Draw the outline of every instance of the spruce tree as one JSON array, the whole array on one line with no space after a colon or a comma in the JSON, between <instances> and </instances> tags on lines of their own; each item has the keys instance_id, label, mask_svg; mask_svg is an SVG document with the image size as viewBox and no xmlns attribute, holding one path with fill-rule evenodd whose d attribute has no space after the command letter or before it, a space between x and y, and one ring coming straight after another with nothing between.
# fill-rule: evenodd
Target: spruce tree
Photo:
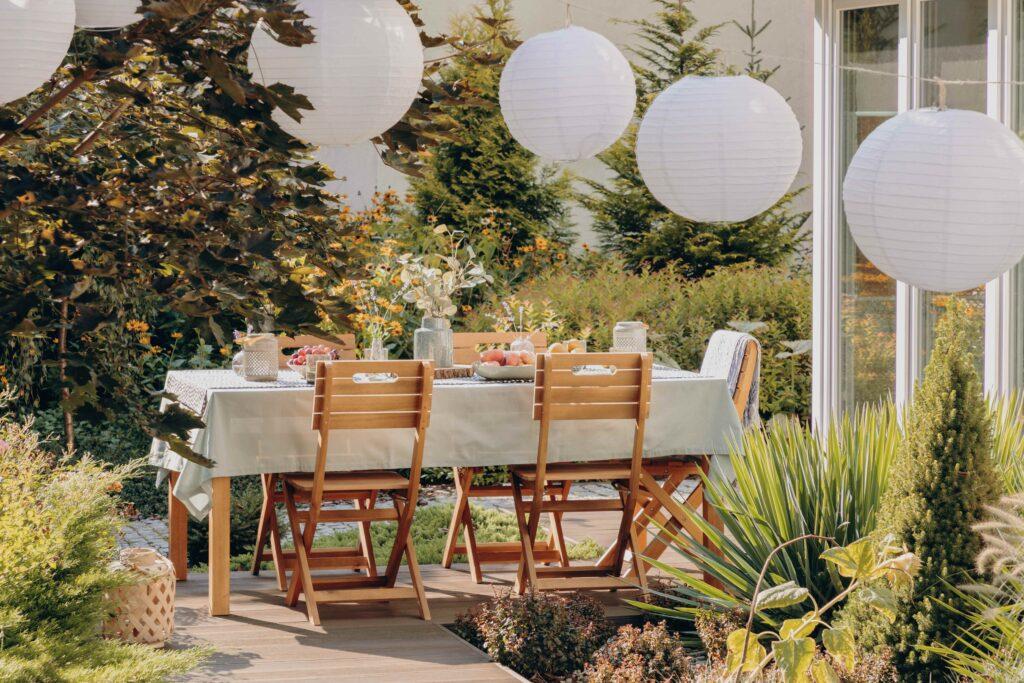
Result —
<instances>
[{"instance_id":1,"label":"spruce tree","mask_svg":"<svg viewBox=\"0 0 1024 683\"><path fill-rule=\"evenodd\" d=\"M697 278L718 267L749 262L767 265L783 265L801 246L801 229L809 215L792 209L793 194L788 194L766 213L737 224L693 222L671 212L652 196L640 175L634 153L638 123L634 123L618 142L598 157L614 175L609 182L585 181L591 191L579 199L594 217L594 229L600 236L604 249L622 256L628 267L636 271L646 267L657 269L674 264L686 277ZM629 22L636 28L637 44L631 49L638 90L638 122L657 95L684 76L693 75L711 76L722 72L719 53L707 44L719 27L699 28L691 11L683 0L652 0L658 8L652 19ZM773 71L758 66L752 77L767 79Z\"/></svg>"},{"instance_id":2,"label":"spruce tree","mask_svg":"<svg viewBox=\"0 0 1024 683\"><path fill-rule=\"evenodd\" d=\"M982 540L971 527L983 519L984 506L996 502L1000 486L991 460L993 422L969 349L969 320L965 302L954 299L937 327L935 347L907 415L905 440L894 464L879 516L879 533L895 535L896 542L907 546L921 560L921 570L912 588L896 595L896 616L893 622L875 618L865 625L855 614L860 611L855 604L848 618L856 623L862 646L890 648L903 681L944 681L948 675L941 657L920 648L932 645L954 646L958 625L955 610L966 608L954 587L978 578L973 571Z\"/></svg>"},{"instance_id":3,"label":"spruce tree","mask_svg":"<svg viewBox=\"0 0 1024 683\"><path fill-rule=\"evenodd\" d=\"M568 176L542 162L513 139L500 112L499 83L505 63L519 43L517 29L511 19L511 0L487 0L475 9L475 16L457 19L452 31L461 35L462 45L473 47L462 51L438 71L439 88L462 95L439 102L435 116L450 118L451 131L426 154L421 176L410 183L414 207L409 226L418 243L429 243L432 227L440 223L465 233L489 268L501 280L512 282L545 269L571 242L568 202L572 194Z\"/></svg>"}]
</instances>

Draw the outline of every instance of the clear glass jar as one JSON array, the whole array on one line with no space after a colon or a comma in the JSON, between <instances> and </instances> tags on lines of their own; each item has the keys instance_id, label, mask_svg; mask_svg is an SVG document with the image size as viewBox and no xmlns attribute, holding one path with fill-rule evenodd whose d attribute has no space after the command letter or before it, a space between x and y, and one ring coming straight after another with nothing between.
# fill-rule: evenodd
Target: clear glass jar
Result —
<instances>
[{"instance_id":1,"label":"clear glass jar","mask_svg":"<svg viewBox=\"0 0 1024 683\"><path fill-rule=\"evenodd\" d=\"M643 322L637 321L621 321L616 324L613 333L613 350L617 352L647 352L647 327Z\"/></svg>"}]
</instances>

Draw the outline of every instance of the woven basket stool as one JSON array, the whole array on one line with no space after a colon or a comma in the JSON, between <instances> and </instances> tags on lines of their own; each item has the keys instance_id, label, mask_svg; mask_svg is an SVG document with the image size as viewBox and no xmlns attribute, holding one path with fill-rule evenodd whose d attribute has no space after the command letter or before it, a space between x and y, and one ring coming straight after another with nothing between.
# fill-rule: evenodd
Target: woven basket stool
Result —
<instances>
[{"instance_id":1,"label":"woven basket stool","mask_svg":"<svg viewBox=\"0 0 1024 683\"><path fill-rule=\"evenodd\" d=\"M109 595L114 607L114 614L103 626L103 635L109 638L117 638L130 643L145 644L160 647L172 635L174 623L174 603L176 587L173 563L153 549L131 548L122 550L118 560L111 564L115 571L130 573L138 582L114 589Z\"/></svg>"}]
</instances>

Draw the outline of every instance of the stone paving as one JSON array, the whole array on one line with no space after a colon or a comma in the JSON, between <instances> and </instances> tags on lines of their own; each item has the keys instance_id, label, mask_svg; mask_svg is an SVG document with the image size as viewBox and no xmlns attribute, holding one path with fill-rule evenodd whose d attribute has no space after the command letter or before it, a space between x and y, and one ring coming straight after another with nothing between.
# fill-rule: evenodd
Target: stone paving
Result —
<instances>
[{"instance_id":1,"label":"stone paving","mask_svg":"<svg viewBox=\"0 0 1024 683\"><path fill-rule=\"evenodd\" d=\"M152 548L165 555L168 551L168 530L165 518L148 518L131 521L125 528L119 542L120 547L143 547ZM613 487L605 483L582 482L574 485L571 496L575 499L590 499L611 497L615 495ZM423 487L421 495L420 505L454 503L454 489L448 485ZM513 512L513 505L510 498L480 498L474 500L474 504L484 508L503 510L509 512ZM321 524L317 530L317 536L328 535L336 531L352 528L352 523ZM696 485L696 479L689 479L681 485L676 495L684 500ZM338 503L339 507L345 507L346 503Z\"/></svg>"}]
</instances>

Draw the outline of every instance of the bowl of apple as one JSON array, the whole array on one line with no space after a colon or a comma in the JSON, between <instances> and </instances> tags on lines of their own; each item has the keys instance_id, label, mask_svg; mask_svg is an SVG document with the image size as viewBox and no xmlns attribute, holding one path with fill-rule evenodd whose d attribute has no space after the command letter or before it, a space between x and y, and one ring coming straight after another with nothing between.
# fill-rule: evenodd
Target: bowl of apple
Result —
<instances>
[{"instance_id":1,"label":"bowl of apple","mask_svg":"<svg viewBox=\"0 0 1024 683\"><path fill-rule=\"evenodd\" d=\"M487 380L532 380L535 375L535 354L528 351L513 351L498 349L490 349L481 353L480 358L473 366L476 375Z\"/></svg>"},{"instance_id":2,"label":"bowl of apple","mask_svg":"<svg viewBox=\"0 0 1024 683\"><path fill-rule=\"evenodd\" d=\"M316 377L316 370L318 361L330 361L339 359L338 350L322 345L305 346L298 349L291 354L287 363L287 367L297 373L308 382L314 382Z\"/></svg>"}]
</instances>

